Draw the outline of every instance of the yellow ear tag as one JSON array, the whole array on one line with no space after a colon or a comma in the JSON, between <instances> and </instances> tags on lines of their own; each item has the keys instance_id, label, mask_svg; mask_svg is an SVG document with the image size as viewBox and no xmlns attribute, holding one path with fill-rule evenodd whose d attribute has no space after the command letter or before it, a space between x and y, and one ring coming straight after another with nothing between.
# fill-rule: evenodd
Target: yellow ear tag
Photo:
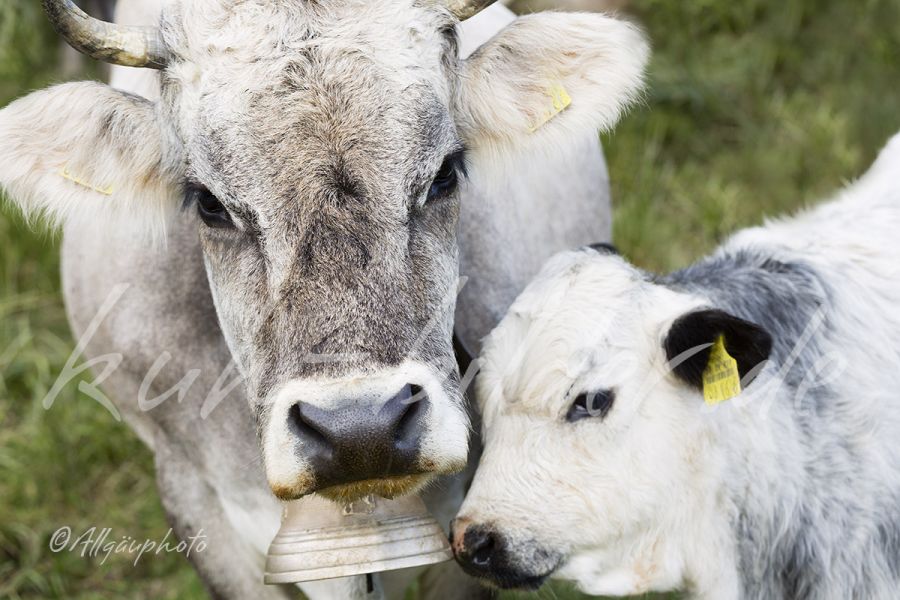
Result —
<instances>
[{"instance_id":1,"label":"yellow ear tag","mask_svg":"<svg viewBox=\"0 0 900 600\"><path fill-rule=\"evenodd\" d=\"M546 96L550 99L546 107L543 112L536 117L528 126L529 133L533 133L568 107L573 101L563 86L559 83L554 83L546 92Z\"/></svg>"},{"instance_id":2,"label":"yellow ear tag","mask_svg":"<svg viewBox=\"0 0 900 600\"><path fill-rule=\"evenodd\" d=\"M81 177L70 172L68 164L64 164L59 171L60 176L81 186L96 192L110 197L114 191L112 186L108 186L102 187L93 185Z\"/></svg>"},{"instance_id":3,"label":"yellow ear tag","mask_svg":"<svg viewBox=\"0 0 900 600\"><path fill-rule=\"evenodd\" d=\"M741 380L737 362L728 352L725 345L725 337L720 335L712 347L708 364L703 374L703 387L704 399L708 405L715 405L738 396L741 392Z\"/></svg>"}]
</instances>

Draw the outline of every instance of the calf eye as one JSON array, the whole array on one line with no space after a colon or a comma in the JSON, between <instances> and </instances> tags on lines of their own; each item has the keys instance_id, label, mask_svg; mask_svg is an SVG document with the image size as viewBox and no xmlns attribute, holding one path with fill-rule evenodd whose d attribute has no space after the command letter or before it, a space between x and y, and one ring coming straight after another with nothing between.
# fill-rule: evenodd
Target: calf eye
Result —
<instances>
[{"instance_id":1,"label":"calf eye","mask_svg":"<svg viewBox=\"0 0 900 600\"><path fill-rule=\"evenodd\" d=\"M198 213L201 219L208 227L215 228L231 228L234 226L230 215L224 206L207 188L200 186L191 186L188 190L188 202L196 202Z\"/></svg>"},{"instance_id":2,"label":"calf eye","mask_svg":"<svg viewBox=\"0 0 900 600\"><path fill-rule=\"evenodd\" d=\"M605 418L612 407L615 399L615 393L611 390L595 391L578 395L566 414L566 420L570 423L593 417Z\"/></svg>"},{"instance_id":3,"label":"calf eye","mask_svg":"<svg viewBox=\"0 0 900 600\"><path fill-rule=\"evenodd\" d=\"M446 157L434 179L428 192L427 201L431 201L445 197L453 193L456 189L458 185L459 171L462 167L463 158L462 153L455 153Z\"/></svg>"}]
</instances>

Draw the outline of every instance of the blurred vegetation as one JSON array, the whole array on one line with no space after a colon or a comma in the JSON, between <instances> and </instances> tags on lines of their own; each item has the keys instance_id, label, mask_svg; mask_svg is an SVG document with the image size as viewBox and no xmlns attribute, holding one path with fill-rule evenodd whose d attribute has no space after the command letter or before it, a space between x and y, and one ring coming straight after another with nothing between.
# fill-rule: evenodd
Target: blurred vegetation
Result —
<instances>
[{"instance_id":1,"label":"blurred vegetation","mask_svg":"<svg viewBox=\"0 0 900 600\"><path fill-rule=\"evenodd\" d=\"M40 406L73 348L60 293L58 245L55 236L28 230L14 211L0 198L0 339L0 598L106 599L111 598L159 599L204 598L201 585L184 559L176 554L147 555L134 567L134 557L114 554L102 565L103 556L83 557L78 553L49 551L49 540L55 530L66 525L76 533L92 527L113 529L109 539L118 540L127 535L137 539L161 540L168 529L156 491L152 455L125 426L116 422L102 406L76 392L77 381L66 388L49 411ZM42 11L40 2L33 0L0 0L0 107L16 97L59 80L61 48ZM88 66L84 77L97 72L96 66Z\"/></svg>"},{"instance_id":2,"label":"blurred vegetation","mask_svg":"<svg viewBox=\"0 0 900 600\"><path fill-rule=\"evenodd\" d=\"M40 2L30 2L26 0L5 0L0 6L0 100L5 101L18 94L41 84L50 76L54 67L58 46L51 28L44 23L43 12Z\"/></svg>"},{"instance_id":3,"label":"blurred vegetation","mask_svg":"<svg viewBox=\"0 0 900 600\"><path fill-rule=\"evenodd\" d=\"M646 107L626 119L607 140L616 210L615 239L633 261L649 268L669 269L689 263L735 229L793 210L807 202L820 200L865 170L887 139L900 129L900 0L766 0L670 2L666 0L633 0L631 11L647 30L654 45Z\"/></svg>"},{"instance_id":4,"label":"blurred vegetation","mask_svg":"<svg viewBox=\"0 0 900 600\"><path fill-rule=\"evenodd\" d=\"M645 26L655 47L645 105L634 111L606 140L616 206L615 235L618 246L639 265L653 269L669 269L687 264L736 229L816 201L863 172L887 138L900 129L900 0L693 0L632 0L628 12ZM103 566L100 559L49 551L48 542L56 528L112 527L113 535L160 540L168 529L155 490L152 457L127 428L113 420L101 406L69 387L48 412L39 404L73 348L59 291L56 239L25 229L13 210L4 204L0 216L0 598L202 598L203 591L188 564L175 554L146 557L135 567L128 556L112 556ZM1 0L0 5L0 104L59 79L60 49L35 0ZM577 598L564 585L539 592L541 598Z\"/></svg>"}]
</instances>

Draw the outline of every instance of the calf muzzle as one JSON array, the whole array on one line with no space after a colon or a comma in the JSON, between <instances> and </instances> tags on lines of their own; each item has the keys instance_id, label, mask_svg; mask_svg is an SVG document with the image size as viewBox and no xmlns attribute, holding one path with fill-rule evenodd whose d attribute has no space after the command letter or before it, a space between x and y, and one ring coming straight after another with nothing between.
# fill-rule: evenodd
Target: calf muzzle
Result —
<instances>
[{"instance_id":1,"label":"calf muzzle","mask_svg":"<svg viewBox=\"0 0 900 600\"><path fill-rule=\"evenodd\" d=\"M525 562L518 559L508 539L498 530L491 525L475 523L466 518L457 518L451 523L450 540L455 559L466 573L502 589L536 590L549 578L550 572L535 573Z\"/></svg>"}]
</instances>

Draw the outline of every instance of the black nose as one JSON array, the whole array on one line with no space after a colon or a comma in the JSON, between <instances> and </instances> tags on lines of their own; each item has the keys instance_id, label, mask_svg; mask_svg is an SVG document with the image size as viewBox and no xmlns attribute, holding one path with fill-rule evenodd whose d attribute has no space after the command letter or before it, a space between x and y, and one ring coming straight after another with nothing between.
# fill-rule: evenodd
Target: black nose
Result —
<instances>
[{"instance_id":1,"label":"black nose","mask_svg":"<svg viewBox=\"0 0 900 600\"><path fill-rule=\"evenodd\" d=\"M426 430L426 418L430 406L421 387L407 384L400 392L381 405L367 401L354 401L343 403L345 407L333 410L323 409L304 402L293 405L289 412L289 425L302 442L300 453L311 465L315 478L315 488L319 489L366 480L415 474L423 471L417 464L422 438Z\"/></svg>"},{"instance_id":2,"label":"black nose","mask_svg":"<svg viewBox=\"0 0 900 600\"><path fill-rule=\"evenodd\" d=\"M562 561L557 552L549 551L533 542L513 542L493 525L482 523L474 523L470 518L460 517L451 522L450 541L456 560L463 570L471 576L485 580L502 589L537 590Z\"/></svg>"},{"instance_id":3,"label":"black nose","mask_svg":"<svg viewBox=\"0 0 900 600\"><path fill-rule=\"evenodd\" d=\"M451 525L450 540L456 559L466 572L474 576L482 576L491 572L496 565L498 555L502 552L502 544L498 535L485 525L473 525L466 519L457 519Z\"/></svg>"}]
</instances>

